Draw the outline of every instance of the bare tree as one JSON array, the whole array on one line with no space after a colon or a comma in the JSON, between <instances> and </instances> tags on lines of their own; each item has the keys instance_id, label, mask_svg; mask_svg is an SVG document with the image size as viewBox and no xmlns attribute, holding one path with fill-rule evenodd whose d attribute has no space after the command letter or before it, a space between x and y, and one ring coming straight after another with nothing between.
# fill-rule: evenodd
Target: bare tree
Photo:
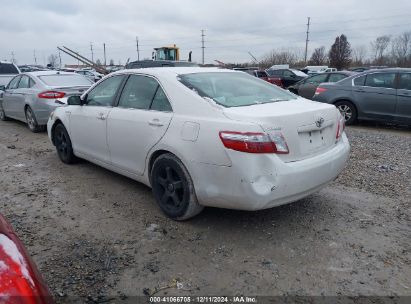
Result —
<instances>
[{"instance_id":1,"label":"bare tree","mask_svg":"<svg viewBox=\"0 0 411 304\"><path fill-rule=\"evenodd\" d=\"M352 50L353 64L356 65L360 66L364 64L364 61L366 57L367 53L367 47L364 45L360 45L358 46L353 48Z\"/></svg>"},{"instance_id":2,"label":"bare tree","mask_svg":"<svg viewBox=\"0 0 411 304\"><path fill-rule=\"evenodd\" d=\"M392 40L392 44L391 45L392 49L391 51L392 59L393 63L399 66L408 66L409 62L409 57L411 53L411 31L407 32L405 32L400 35Z\"/></svg>"},{"instance_id":3,"label":"bare tree","mask_svg":"<svg viewBox=\"0 0 411 304\"><path fill-rule=\"evenodd\" d=\"M325 47L323 46L320 47L315 49L313 53L309 62L313 65L321 65L325 64L327 60L327 56L325 52Z\"/></svg>"},{"instance_id":4,"label":"bare tree","mask_svg":"<svg viewBox=\"0 0 411 304\"><path fill-rule=\"evenodd\" d=\"M109 64L110 66L114 66L114 60L112 59L110 59L110 63Z\"/></svg>"},{"instance_id":5,"label":"bare tree","mask_svg":"<svg viewBox=\"0 0 411 304\"><path fill-rule=\"evenodd\" d=\"M99 66L103 65L102 64L100 59L97 59L96 61L96 65Z\"/></svg>"},{"instance_id":6,"label":"bare tree","mask_svg":"<svg viewBox=\"0 0 411 304\"><path fill-rule=\"evenodd\" d=\"M57 64L58 60L58 56L55 54L50 54L52 55L48 56L48 63L51 67L55 67Z\"/></svg>"},{"instance_id":7,"label":"bare tree","mask_svg":"<svg viewBox=\"0 0 411 304\"><path fill-rule=\"evenodd\" d=\"M384 54L386 50L389 45L391 38L391 37L387 35L377 37L372 43L371 41L371 47L373 51L375 63L381 65L385 63L386 62L384 59Z\"/></svg>"},{"instance_id":8,"label":"bare tree","mask_svg":"<svg viewBox=\"0 0 411 304\"><path fill-rule=\"evenodd\" d=\"M334 43L331 47L330 51L329 52L329 56L330 65L340 70L349 66L351 62L351 48L346 36L343 33L341 36L337 36Z\"/></svg>"},{"instance_id":9,"label":"bare tree","mask_svg":"<svg viewBox=\"0 0 411 304\"><path fill-rule=\"evenodd\" d=\"M262 60L260 62L260 66L266 68L268 68L272 66L272 65L283 64L295 65L300 59L298 52L295 51L297 50L288 49L285 49L281 50L273 50L269 53L263 56Z\"/></svg>"}]
</instances>

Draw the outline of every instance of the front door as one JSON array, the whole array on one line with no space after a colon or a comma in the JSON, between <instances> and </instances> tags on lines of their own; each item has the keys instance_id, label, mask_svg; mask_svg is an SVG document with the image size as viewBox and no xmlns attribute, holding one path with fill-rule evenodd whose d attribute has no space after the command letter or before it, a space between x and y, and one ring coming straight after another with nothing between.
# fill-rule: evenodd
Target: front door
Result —
<instances>
[{"instance_id":1,"label":"front door","mask_svg":"<svg viewBox=\"0 0 411 304\"><path fill-rule=\"evenodd\" d=\"M92 89L86 96L85 105L81 106L71 106L67 107L70 117L70 125L69 129L74 151L102 162L106 163L110 163L110 154L107 143L107 119L117 96L119 89L124 78L124 75L115 75L105 80Z\"/></svg>"},{"instance_id":2,"label":"front door","mask_svg":"<svg viewBox=\"0 0 411 304\"><path fill-rule=\"evenodd\" d=\"M157 81L151 77L140 75L131 75L124 87L117 106L109 114L107 125L107 135L112 163L116 166L121 169L137 175L143 175L145 168L146 158L150 150L164 135L170 123L172 116L172 108L164 91Z\"/></svg>"},{"instance_id":3,"label":"front door","mask_svg":"<svg viewBox=\"0 0 411 304\"><path fill-rule=\"evenodd\" d=\"M327 81L328 75L329 74L320 74L311 77L305 80L303 84L301 85L300 86L298 90L298 94L303 97L308 99L312 99L317 88L320 84Z\"/></svg>"},{"instance_id":4,"label":"front door","mask_svg":"<svg viewBox=\"0 0 411 304\"><path fill-rule=\"evenodd\" d=\"M411 73L400 73L399 78L397 94L396 120L399 122L403 122L411 125Z\"/></svg>"},{"instance_id":5,"label":"front door","mask_svg":"<svg viewBox=\"0 0 411 304\"><path fill-rule=\"evenodd\" d=\"M17 96L13 94L18 85L21 76L17 76L11 80L8 85L3 95L3 99L2 106L6 116L13 118L17 118L17 105L16 107Z\"/></svg>"}]
</instances>

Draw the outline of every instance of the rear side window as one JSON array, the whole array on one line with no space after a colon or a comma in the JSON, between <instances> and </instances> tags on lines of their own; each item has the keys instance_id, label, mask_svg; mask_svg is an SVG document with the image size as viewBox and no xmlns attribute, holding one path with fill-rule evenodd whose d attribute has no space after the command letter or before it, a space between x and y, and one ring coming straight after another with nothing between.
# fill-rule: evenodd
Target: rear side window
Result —
<instances>
[{"instance_id":1,"label":"rear side window","mask_svg":"<svg viewBox=\"0 0 411 304\"><path fill-rule=\"evenodd\" d=\"M337 82L341 80L346 78L347 76L343 74L331 74L329 77L328 83L329 82Z\"/></svg>"},{"instance_id":2,"label":"rear side window","mask_svg":"<svg viewBox=\"0 0 411 304\"><path fill-rule=\"evenodd\" d=\"M19 74L19 72L16 67L13 64L9 63L0 63L0 74Z\"/></svg>"},{"instance_id":3,"label":"rear side window","mask_svg":"<svg viewBox=\"0 0 411 304\"><path fill-rule=\"evenodd\" d=\"M162 88L159 85L158 88L154 98L152 104L150 108L152 110L167 112L172 112L172 109L167 97L164 92Z\"/></svg>"},{"instance_id":4,"label":"rear side window","mask_svg":"<svg viewBox=\"0 0 411 304\"><path fill-rule=\"evenodd\" d=\"M354 85L357 86L364 86L366 77L365 75L358 77L354 79Z\"/></svg>"},{"instance_id":5,"label":"rear side window","mask_svg":"<svg viewBox=\"0 0 411 304\"><path fill-rule=\"evenodd\" d=\"M85 77L81 75L77 74L56 74L52 75L47 75L39 76L40 80L44 82L46 85L51 86L67 87L76 86L89 86L93 83Z\"/></svg>"},{"instance_id":6,"label":"rear side window","mask_svg":"<svg viewBox=\"0 0 411 304\"><path fill-rule=\"evenodd\" d=\"M7 87L7 89L16 89L18 85L19 81L21 77L20 76L16 76L18 77L13 78L9 83Z\"/></svg>"},{"instance_id":7,"label":"rear side window","mask_svg":"<svg viewBox=\"0 0 411 304\"><path fill-rule=\"evenodd\" d=\"M398 89L400 89L411 90L411 73L406 73L408 74L400 74L399 86Z\"/></svg>"},{"instance_id":8,"label":"rear side window","mask_svg":"<svg viewBox=\"0 0 411 304\"><path fill-rule=\"evenodd\" d=\"M152 78L148 77L135 75L131 75L128 80L122 92L119 102L118 106L123 108L144 109L149 109L157 91L158 85L157 81Z\"/></svg>"},{"instance_id":9,"label":"rear side window","mask_svg":"<svg viewBox=\"0 0 411 304\"><path fill-rule=\"evenodd\" d=\"M381 88L395 88L395 80L396 74L394 73L376 73L372 74L368 74L366 77L365 85L367 86Z\"/></svg>"},{"instance_id":10,"label":"rear side window","mask_svg":"<svg viewBox=\"0 0 411 304\"><path fill-rule=\"evenodd\" d=\"M29 86L30 80L28 76L23 75L21 78L21 79L18 86L19 90L21 88L29 88Z\"/></svg>"}]
</instances>

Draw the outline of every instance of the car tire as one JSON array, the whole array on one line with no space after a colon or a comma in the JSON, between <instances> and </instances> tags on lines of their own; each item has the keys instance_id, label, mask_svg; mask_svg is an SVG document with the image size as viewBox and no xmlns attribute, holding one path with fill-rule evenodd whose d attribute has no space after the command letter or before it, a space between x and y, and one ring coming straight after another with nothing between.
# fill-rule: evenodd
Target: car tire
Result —
<instances>
[{"instance_id":1,"label":"car tire","mask_svg":"<svg viewBox=\"0 0 411 304\"><path fill-rule=\"evenodd\" d=\"M25 114L26 120L28 127L33 133L37 133L43 131L44 131L45 127L43 126L38 125L36 118L34 114L34 113L30 107L31 106L27 106L25 110Z\"/></svg>"},{"instance_id":2,"label":"car tire","mask_svg":"<svg viewBox=\"0 0 411 304\"><path fill-rule=\"evenodd\" d=\"M340 112L343 117L344 117L346 126L347 125L352 125L356 123L357 119L357 110L355 106L349 101L342 100L344 101L339 101L335 103L335 105Z\"/></svg>"},{"instance_id":3,"label":"car tire","mask_svg":"<svg viewBox=\"0 0 411 304\"><path fill-rule=\"evenodd\" d=\"M2 121L6 121L10 119L6 116L6 115L3 108L1 106L0 109L0 120Z\"/></svg>"},{"instance_id":4,"label":"car tire","mask_svg":"<svg viewBox=\"0 0 411 304\"><path fill-rule=\"evenodd\" d=\"M74 154L71 141L68 133L66 129L63 124L59 123L54 129L53 134L53 140L54 144L56 147L57 153L61 161L67 164L72 164L78 161L78 159Z\"/></svg>"},{"instance_id":5,"label":"car tire","mask_svg":"<svg viewBox=\"0 0 411 304\"><path fill-rule=\"evenodd\" d=\"M150 177L153 194L161 210L171 219L179 221L186 220L195 216L201 212L204 207L199 204L196 196L193 182L189 173L185 166L177 157L170 153L166 153L159 156L154 162L151 172Z\"/></svg>"}]
</instances>

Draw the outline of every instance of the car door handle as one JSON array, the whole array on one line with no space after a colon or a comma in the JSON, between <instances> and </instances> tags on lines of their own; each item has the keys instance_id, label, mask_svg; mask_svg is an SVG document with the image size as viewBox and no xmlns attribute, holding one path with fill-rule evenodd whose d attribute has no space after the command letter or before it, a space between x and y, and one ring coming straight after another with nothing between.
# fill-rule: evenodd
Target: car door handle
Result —
<instances>
[{"instance_id":1,"label":"car door handle","mask_svg":"<svg viewBox=\"0 0 411 304\"><path fill-rule=\"evenodd\" d=\"M98 117L97 118L97 119L102 120L106 120L106 115L105 117L104 113L100 113Z\"/></svg>"},{"instance_id":2,"label":"car door handle","mask_svg":"<svg viewBox=\"0 0 411 304\"><path fill-rule=\"evenodd\" d=\"M150 121L147 123L151 126L164 126L164 122L163 124L159 119L154 119Z\"/></svg>"}]
</instances>

